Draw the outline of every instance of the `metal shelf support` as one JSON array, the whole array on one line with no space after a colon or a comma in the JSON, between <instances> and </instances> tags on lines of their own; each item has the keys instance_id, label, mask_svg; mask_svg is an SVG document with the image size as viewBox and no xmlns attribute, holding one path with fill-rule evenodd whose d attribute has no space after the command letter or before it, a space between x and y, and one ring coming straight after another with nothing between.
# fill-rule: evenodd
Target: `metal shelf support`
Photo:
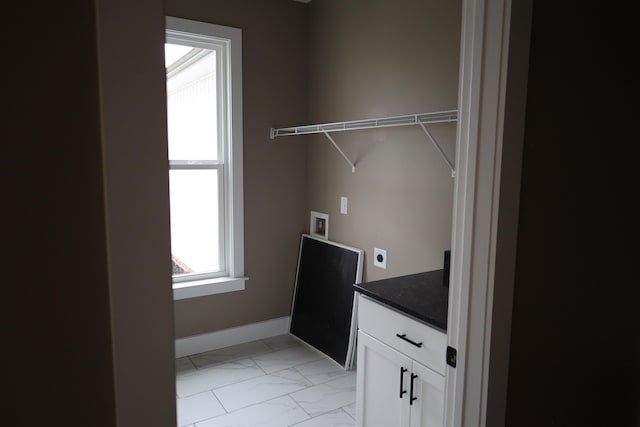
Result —
<instances>
[{"instance_id":1,"label":"metal shelf support","mask_svg":"<svg viewBox=\"0 0 640 427\"><path fill-rule=\"evenodd\" d=\"M351 166L352 172L355 172L355 164L346 155L330 135L329 132L378 128L411 125L419 125L436 148L439 153L451 169L451 175L455 178L455 169L453 164L448 158L425 124L436 123L448 123L457 121L457 110L448 110L438 112L415 114L399 116L340 122L282 128L270 128L270 138L274 139L281 136L288 136L320 133L324 134L347 162Z\"/></svg>"},{"instance_id":2,"label":"metal shelf support","mask_svg":"<svg viewBox=\"0 0 640 427\"><path fill-rule=\"evenodd\" d=\"M340 148L334 140L327 131L323 130L322 131L324 134L334 146L337 150L351 167L352 173L355 173L355 164L349 160L349 159L346 155Z\"/></svg>"},{"instance_id":3,"label":"metal shelf support","mask_svg":"<svg viewBox=\"0 0 640 427\"><path fill-rule=\"evenodd\" d=\"M442 149L433 136L427 128L424 123L420 121L419 124L420 126L431 141L436 148L439 153L445 161L449 166L451 170L451 177L455 177L456 172L453 164L448 158Z\"/></svg>"}]
</instances>

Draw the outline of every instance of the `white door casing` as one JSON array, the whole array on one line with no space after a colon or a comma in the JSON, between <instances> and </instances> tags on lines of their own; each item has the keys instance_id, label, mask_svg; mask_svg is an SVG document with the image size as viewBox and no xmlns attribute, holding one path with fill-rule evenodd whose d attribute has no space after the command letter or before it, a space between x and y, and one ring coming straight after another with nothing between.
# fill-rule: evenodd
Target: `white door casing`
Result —
<instances>
[{"instance_id":1,"label":"white door casing","mask_svg":"<svg viewBox=\"0 0 640 427\"><path fill-rule=\"evenodd\" d=\"M521 162L531 11L532 1L517 2L514 6L510 0L463 0L456 163L452 236L452 253L447 338L447 344L457 350L456 367L447 366L445 396L445 426L486 426L489 411L498 424L503 424L506 401L506 381L508 373L508 357L516 241L519 192L519 185L503 185L520 181L520 167L501 168L504 162ZM498 325L491 322L496 317L502 320ZM502 297L498 304L493 304L498 294ZM492 327L499 328L500 333L492 334ZM516 45L517 55L509 55ZM502 249L513 248L509 253Z\"/></svg>"}]
</instances>

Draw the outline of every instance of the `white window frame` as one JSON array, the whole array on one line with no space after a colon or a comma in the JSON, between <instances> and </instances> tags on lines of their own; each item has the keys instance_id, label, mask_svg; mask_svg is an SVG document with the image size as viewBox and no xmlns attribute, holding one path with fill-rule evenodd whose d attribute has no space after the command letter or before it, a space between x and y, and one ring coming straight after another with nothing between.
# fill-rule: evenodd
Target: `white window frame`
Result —
<instances>
[{"instance_id":1,"label":"white window frame","mask_svg":"<svg viewBox=\"0 0 640 427\"><path fill-rule=\"evenodd\" d=\"M182 44L186 41L191 46L211 49L212 42L223 48L217 51L224 56L222 75L226 76L219 87L226 98L226 107L220 117L227 126L220 126L229 134L222 137L228 140L221 155L222 163L222 183L224 195L224 238L224 250L221 258L224 262L223 272L204 276L196 275L173 280L174 300L190 298L221 293L243 290L247 279L244 274L243 161L242 88L242 36L241 29L172 17L166 17L166 42L171 43ZM177 162L171 162L171 169L190 168ZM219 164L212 167L218 168Z\"/></svg>"}]
</instances>

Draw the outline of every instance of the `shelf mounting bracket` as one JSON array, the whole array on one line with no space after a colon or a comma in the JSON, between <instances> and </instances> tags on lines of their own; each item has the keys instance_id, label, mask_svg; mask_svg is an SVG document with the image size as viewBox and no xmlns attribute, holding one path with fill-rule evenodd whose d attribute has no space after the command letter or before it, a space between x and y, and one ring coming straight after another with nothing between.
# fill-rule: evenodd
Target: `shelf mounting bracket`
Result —
<instances>
[{"instance_id":1,"label":"shelf mounting bracket","mask_svg":"<svg viewBox=\"0 0 640 427\"><path fill-rule=\"evenodd\" d=\"M428 137L442 157L449 166L451 170L451 176L455 178L456 174L455 169L452 162L448 158L442 149L424 123L416 116L417 122Z\"/></svg>"},{"instance_id":2,"label":"shelf mounting bracket","mask_svg":"<svg viewBox=\"0 0 640 427\"><path fill-rule=\"evenodd\" d=\"M349 160L349 159L330 135L327 131L322 128L320 128L321 132L326 136L336 149L342 156L345 160L351 167L352 173L355 173L355 164Z\"/></svg>"}]
</instances>

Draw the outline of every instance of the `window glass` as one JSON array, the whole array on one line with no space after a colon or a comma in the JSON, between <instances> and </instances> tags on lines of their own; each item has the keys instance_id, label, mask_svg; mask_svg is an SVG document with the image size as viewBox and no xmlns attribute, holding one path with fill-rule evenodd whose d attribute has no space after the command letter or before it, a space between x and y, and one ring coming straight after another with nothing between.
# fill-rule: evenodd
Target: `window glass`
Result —
<instances>
[{"instance_id":1,"label":"window glass","mask_svg":"<svg viewBox=\"0 0 640 427\"><path fill-rule=\"evenodd\" d=\"M220 224L218 200L218 171L214 169L207 170L170 170L169 175L170 202L171 240L172 255L180 262L184 273L195 273L216 272L220 270L220 255L219 251L220 231Z\"/></svg>"},{"instance_id":2,"label":"window glass","mask_svg":"<svg viewBox=\"0 0 640 427\"><path fill-rule=\"evenodd\" d=\"M206 49L198 49L176 45L166 44L165 49L166 58L175 59L167 68L167 110L168 154L170 160L218 160L218 123L216 80L216 51Z\"/></svg>"}]
</instances>

